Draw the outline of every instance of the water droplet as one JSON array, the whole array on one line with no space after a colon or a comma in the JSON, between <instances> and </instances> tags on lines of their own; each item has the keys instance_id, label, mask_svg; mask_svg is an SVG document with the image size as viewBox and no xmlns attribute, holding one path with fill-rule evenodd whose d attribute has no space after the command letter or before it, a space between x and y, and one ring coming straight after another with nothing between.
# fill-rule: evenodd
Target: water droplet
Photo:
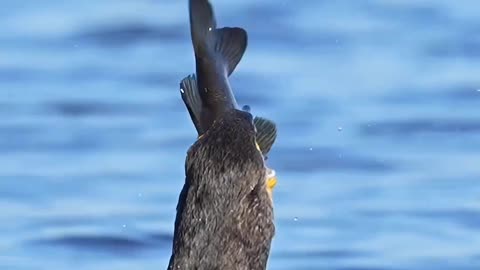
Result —
<instances>
[{"instance_id":1,"label":"water droplet","mask_svg":"<svg viewBox=\"0 0 480 270\"><path fill-rule=\"evenodd\" d=\"M211 31L212 31L212 27L209 27L208 30Z\"/></svg>"},{"instance_id":2,"label":"water droplet","mask_svg":"<svg viewBox=\"0 0 480 270\"><path fill-rule=\"evenodd\" d=\"M127 228L125 227L128 225L124 224L122 226L123 228Z\"/></svg>"},{"instance_id":3,"label":"water droplet","mask_svg":"<svg viewBox=\"0 0 480 270\"><path fill-rule=\"evenodd\" d=\"M309 151L312 151L313 150L312 146L310 149L309 147Z\"/></svg>"},{"instance_id":4,"label":"water droplet","mask_svg":"<svg viewBox=\"0 0 480 270\"><path fill-rule=\"evenodd\" d=\"M296 223L298 221L298 217L294 217L293 219Z\"/></svg>"},{"instance_id":5,"label":"water droplet","mask_svg":"<svg viewBox=\"0 0 480 270\"><path fill-rule=\"evenodd\" d=\"M180 91L182 94L185 93L183 88L180 88Z\"/></svg>"},{"instance_id":6,"label":"water droplet","mask_svg":"<svg viewBox=\"0 0 480 270\"><path fill-rule=\"evenodd\" d=\"M344 129L341 127L339 127L336 129L340 132Z\"/></svg>"},{"instance_id":7,"label":"water droplet","mask_svg":"<svg viewBox=\"0 0 480 270\"><path fill-rule=\"evenodd\" d=\"M143 195L144 194L140 193L139 192L138 197L142 197Z\"/></svg>"},{"instance_id":8,"label":"water droplet","mask_svg":"<svg viewBox=\"0 0 480 270\"><path fill-rule=\"evenodd\" d=\"M205 93L209 92L208 91L208 88L204 88Z\"/></svg>"},{"instance_id":9,"label":"water droplet","mask_svg":"<svg viewBox=\"0 0 480 270\"><path fill-rule=\"evenodd\" d=\"M480 88L475 91L480 92Z\"/></svg>"}]
</instances>

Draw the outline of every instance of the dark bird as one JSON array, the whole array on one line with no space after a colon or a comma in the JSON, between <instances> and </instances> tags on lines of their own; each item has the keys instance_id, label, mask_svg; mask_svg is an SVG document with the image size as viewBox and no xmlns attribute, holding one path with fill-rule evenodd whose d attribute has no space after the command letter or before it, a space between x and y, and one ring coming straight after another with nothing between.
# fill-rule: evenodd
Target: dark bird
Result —
<instances>
[{"instance_id":1,"label":"dark bird","mask_svg":"<svg viewBox=\"0 0 480 270\"><path fill-rule=\"evenodd\" d=\"M203 135L203 130L208 130L208 126L204 126L198 120L204 107L199 96L194 97L193 95L198 92L197 83L194 75L189 75L181 81L180 86L182 97L188 110L189 110L192 121L196 127L200 139ZM256 132L256 146L261 151L264 158L266 160L271 149L276 139L277 131L276 126L274 122L265 118L256 116L253 120ZM277 182L275 170L266 167L267 173L267 187L270 195L272 196L273 189ZM242 109L249 112L250 110L247 105ZM196 102L191 102L192 99Z\"/></svg>"},{"instance_id":2,"label":"dark bird","mask_svg":"<svg viewBox=\"0 0 480 270\"><path fill-rule=\"evenodd\" d=\"M266 269L271 242L275 231L271 191L276 182L274 171L266 167L265 160L276 138L276 126L272 121L259 117L253 118L250 111L239 109L228 79L242 58L247 45L247 34L244 29L236 27L217 28L213 10L208 0L189 0L189 7L191 34L196 64L196 75L191 75L182 80L180 87L182 97L200 138L189 149L185 165L186 178L177 207L172 253L168 269Z\"/></svg>"},{"instance_id":3,"label":"dark bird","mask_svg":"<svg viewBox=\"0 0 480 270\"><path fill-rule=\"evenodd\" d=\"M273 208L271 198L266 187L266 173L263 156L255 145L255 130L251 113L234 109L226 112L216 120L206 133L192 145L188 152L185 165L186 179L177 207L172 254L168 269L228 270L261 270L266 269L271 243L275 230Z\"/></svg>"}]
</instances>

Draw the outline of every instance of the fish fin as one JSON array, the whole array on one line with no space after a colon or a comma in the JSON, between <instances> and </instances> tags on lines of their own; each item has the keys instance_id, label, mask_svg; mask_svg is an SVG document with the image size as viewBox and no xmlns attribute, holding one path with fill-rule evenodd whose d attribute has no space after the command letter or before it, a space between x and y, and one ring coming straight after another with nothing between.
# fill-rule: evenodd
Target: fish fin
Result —
<instances>
[{"instance_id":1,"label":"fish fin","mask_svg":"<svg viewBox=\"0 0 480 270\"><path fill-rule=\"evenodd\" d=\"M254 118L254 124L257 131L256 134L256 140L258 144L263 155L266 156L269 152L275 141L276 140L277 132L276 124L272 121L265 118L259 117L258 116Z\"/></svg>"},{"instance_id":2,"label":"fish fin","mask_svg":"<svg viewBox=\"0 0 480 270\"><path fill-rule=\"evenodd\" d=\"M247 47L247 33L244 29L237 27L226 27L218 29L215 27L217 26L213 9L208 0L190 0L189 5L191 33L192 40L196 57L208 59L215 56L217 54L221 56L222 64L227 71L228 77L232 73L240 61Z\"/></svg>"},{"instance_id":3,"label":"fish fin","mask_svg":"<svg viewBox=\"0 0 480 270\"><path fill-rule=\"evenodd\" d=\"M230 76L237 66L246 50L247 46L247 32L243 28L235 27L225 27L216 30L216 38L215 51L220 53L225 63L228 74Z\"/></svg>"},{"instance_id":4,"label":"fish fin","mask_svg":"<svg viewBox=\"0 0 480 270\"><path fill-rule=\"evenodd\" d=\"M198 91L196 76L192 74L181 80L180 87L181 96L189 112L192 121L199 135L203 133L200 123L200 115L202 110L202 106L203 106L200 94Z\"/></svg>"}]
</instances>

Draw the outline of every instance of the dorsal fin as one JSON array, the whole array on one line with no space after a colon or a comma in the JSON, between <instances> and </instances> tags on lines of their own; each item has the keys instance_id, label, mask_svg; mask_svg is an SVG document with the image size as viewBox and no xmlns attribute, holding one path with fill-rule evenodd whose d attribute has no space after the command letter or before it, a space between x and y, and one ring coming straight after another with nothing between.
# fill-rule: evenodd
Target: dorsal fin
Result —
<instances>
[{"instance_id":1,"label":"dorsal fin","mask_svg":"<svg viewBox=\"0 0 480 270\"><path fill-rule=\"evenodd\" d=\"M262 117L254 117L254 124L257 130L256 136L256 140L263 155L266 157L274 143L277 135L277 131L276 124L272 121Z\"/></svg>"},{"instance_id":2,"label":"dorsal fin","mask_svg":"<svg viewBox=\"0 0 480 270\"><path fill-rule=\"evenodd\" d=\"M216 30L216 36L215 51L221 54L223 60L226 67L227 73L230 76L237 66L246 50L247 46L247 34L245 30L241 28L235 27L225 27Z\"/></svg>"},{"instance_id":3,"label":"dorsal fin","mask_svg":"<svg viewBox=\"0 0 480 270\"><path fill-rule=\"evenodd\" d=\"M192 121L199 135L204 132L200 124L200 117L203 105L200 94L198 92L197 82L194 74L193 74L186 77L181 81L180 86L181 97L185 104L189 112Z\"/></svg>"}]
</instances>

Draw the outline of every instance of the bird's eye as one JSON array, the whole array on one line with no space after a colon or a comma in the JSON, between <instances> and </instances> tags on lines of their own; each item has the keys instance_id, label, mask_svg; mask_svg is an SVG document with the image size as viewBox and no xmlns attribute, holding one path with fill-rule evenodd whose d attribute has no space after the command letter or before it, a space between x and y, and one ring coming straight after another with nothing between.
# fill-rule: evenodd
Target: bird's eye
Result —
<instances>
[{"instance_id":1,"label":"bird's eye","mask_svg":"<svg viewBox=\"0 0 480 270\"><path fill-rule=\"evenodd\" d=\"M245 112L250 112L251 110L250 106L248 105L244 105L242 108L242 110L247 111Z\"/></svg>"}]
</instances>

